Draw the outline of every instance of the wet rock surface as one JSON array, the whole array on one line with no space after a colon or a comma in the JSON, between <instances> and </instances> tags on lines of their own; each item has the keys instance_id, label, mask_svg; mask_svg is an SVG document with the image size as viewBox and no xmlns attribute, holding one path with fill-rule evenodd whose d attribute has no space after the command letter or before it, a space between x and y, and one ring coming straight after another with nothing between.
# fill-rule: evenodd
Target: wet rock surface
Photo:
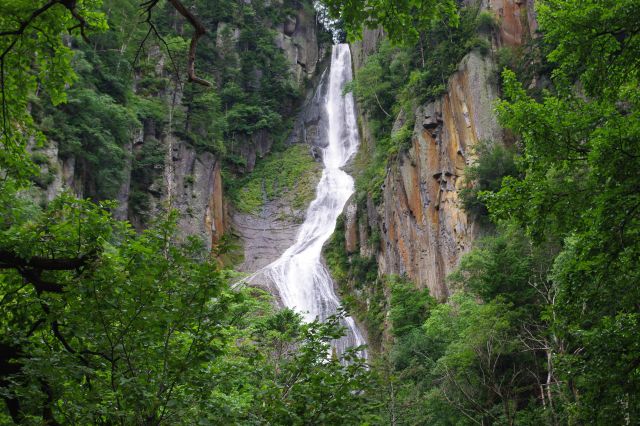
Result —
<instances>
[{"instance_id":1,"label":"wet rock surface","mask_svg":"<svg viewBox=\"0 0 640 426\"><path fill-rule=\"evenodd\" d=\"M307 206L301 209L293 209L289 195L285 195L272 201L266 201L260 212L256 214L250 214L232 210L230 216L230 223L232 231L240 238L243 246L244 260L236 269L241 272L254 273L275 260L289 247L294 243L298 231L304 220ZM328 72L324 71L321 75L315 90L309 95L295 121L294 127L287 140L287 145L298 144L309 144L309 153L318 163L318 169L322 160L322 149L327 143L326 113L323 102L327 92L327 84ZM270 280L258 276L251 282L276 294Z\"/></svg>"},{"instance_id":2,"label":"wet rock surface","mask_svg":"<svg viewBox=\"0 0 640 426\"><path fill-rule=\"evenodd\" d=\"M231 224L234 233L242 240L244 261L236 267L239 272L254 273L277 259L294 242L299 228L304 219L305 210L293 210L289 203L286 199L280 198L275 200L267 202L258 214L252 214L233 211L230 216ZM266 289L275 294L270 281L259 277L251 283Z\"/></svg>"}]
</instances>

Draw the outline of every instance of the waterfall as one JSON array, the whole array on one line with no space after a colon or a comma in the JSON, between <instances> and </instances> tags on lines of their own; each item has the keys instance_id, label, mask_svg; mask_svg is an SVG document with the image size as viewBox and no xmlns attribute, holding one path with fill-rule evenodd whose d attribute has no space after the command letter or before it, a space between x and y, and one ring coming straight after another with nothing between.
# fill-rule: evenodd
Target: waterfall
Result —
<instances>
[{"instance_id":1,"label":"waterfall","mask_svg":"<svg viewBox=\"0 0 640 426\"><path fill-rule=\"evenodd\" d=\"M335 229L337 219L354 190L354 179L341 169L357 151L359 140L352 93L342 96L343 86L352 79L350 50L346 43L333 46L328 88L324 101L327 120L327 145L322 149L323 171L316 190L316 197L310 205L304 222L298 232L295 243L284 252L281 257L260 271L272 281L279 292L283 304L301 313L306 321L311 321L317 318L323 320L336 312L341 303L335 292L332 278L322 262L321 253L323 245L331 236ZM344 319L347 335L334 343L335 350L340 354L348 347L360 345L365 343L363 336L351 316Z\"/></svg>"}]
</instances>

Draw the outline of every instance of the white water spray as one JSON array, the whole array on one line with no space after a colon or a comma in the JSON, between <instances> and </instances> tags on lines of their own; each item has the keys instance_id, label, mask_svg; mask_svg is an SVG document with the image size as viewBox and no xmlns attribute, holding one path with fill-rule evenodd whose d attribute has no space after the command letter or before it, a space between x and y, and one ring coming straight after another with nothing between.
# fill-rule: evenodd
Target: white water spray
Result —
<instances>
[{"instance_id":1,"label":"white water spray","mask_svg":"<svg viewBox=\"0 0 640 426\"><path fill-rule=\"evenodd\" d=\"M284 305L302 313L307 322L317 319L324 320L335 313L340 306L340 302L335 292L332 278L321 260L322 245L330 238L335 229L337 219L354 190L354 179L341 169L357 151L359 140L352 93L342 96L343 86L352 79L350 50L347 44L338 44L333 47L328 89L324 102L328 119L328 145L322 149L324 169L316 191L316 197L307 211L306 218L299 231L295 243L284 252L281 257L260 271L276 285ZM361 332L351 317L346 317L344 323L347 328L347 335L333 344L335 349L339 354L349 347L361 345L365 342Z\"/></svg>"}]
</instances>

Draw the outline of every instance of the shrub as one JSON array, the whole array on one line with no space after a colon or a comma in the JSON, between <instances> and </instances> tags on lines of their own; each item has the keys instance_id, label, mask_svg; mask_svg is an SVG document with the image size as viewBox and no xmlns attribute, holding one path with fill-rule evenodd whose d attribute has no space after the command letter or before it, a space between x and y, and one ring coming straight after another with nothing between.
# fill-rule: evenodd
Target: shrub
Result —
<instances>
[{"instance_id":1,"label":"shrub","mask_svg":"<svg viewBox=\"0 0 640 426\"><path fill-rule=\"evenodd\" d=\"M467 42L467 46L469 50L477 49L480 53L480 54L484 56L488 55L491 51L491 43L486 38L482 37L473 37Z\"/></svg>"},{"instance_id":2,"label":"shrub","mask_svg":"<svg viewBox=\"0 0 640 426\"><path fill-rule=\"evenodd\" d=\"M229 183L228 191L236 208L244 213L257 213L265 202L281 196L295 188L299 189L292 193L292 205L300 208L310 202L314 195L313 190L316 180L318 165L309 153L307 145L294 145L283 151L273 153L258 163L250 175Z\"/></svg>"},{"instance_id":3,"label":"shrub","mask_svg":"<svg viewBox=\"0 0 640 426\"><path fill-rule=\"evenodd\" d=\"M500 72L505 68L513 69L516 59L516 53L513 48L509 47L500 47L497 52L497 58L498 68Z\"/></svg>"},{"instance_id":4,"label":"shrub","mask_svg":"<svg viewBox=\"0 0 640 426\"><path fill-rule=\"evenodd\" d=\"M425 320L428 318L430 309L436 305L436 300L430 296L428 289L417 289L414 284L405 277L395 276L389 276L386 279L391 291L390 306L389 314L395 337L402 337L414 329L421 327Z\"/></svg>"},{"instance_id":5,"label":"shrub","mask_svg":"<svg viewBox=\"0 0 640 426\"><path fill-rule=\"evenodd\" d=\"M49 157L45 154L41 152L34 152L31 156L32 161L36 164L41 166L49 163Z\"/></svg>"},{"instance_id":6,"label":"shrub","mask_svg":"<svg viewBox=\"0 0 640 426\"><path fill-rule=\"evenodd\" d=\"M460 196L462 200L464 209L475 219L487 218L488 212L485 202L481 200L480 193L486 191L495 192L500 189L503 178L507 176L516 176L518 172L515 161L515 152L511 149L507 148L502 145L491 142L481 142L476 149L478 157L475 163L466 168L466 181L473 186L460 190Z\"/></svg>"},{"instance_id":7,"label":"shrub","mask_svg":"<svg viewBox=\"0 0 640 426\"><path fill-rule=\"evenodd\" d=\"M478 15L476 19L476 27L479 32L490 32L495 31L499 29L499 25L498 18L493 13L489 11L483 10Z\"/></svg>"}]
</instances>

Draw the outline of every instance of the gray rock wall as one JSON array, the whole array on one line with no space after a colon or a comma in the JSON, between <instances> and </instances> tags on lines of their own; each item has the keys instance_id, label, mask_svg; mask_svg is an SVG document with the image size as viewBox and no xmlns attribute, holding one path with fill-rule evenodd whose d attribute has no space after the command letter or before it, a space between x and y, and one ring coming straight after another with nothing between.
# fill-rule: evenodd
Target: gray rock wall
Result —
<instances>
[{"instance_id":1,"label":"gray rock wall","mask_svg":"<svg viewBox=\"0 0 640 426\"><path fill-rule=\"evenodd\" d=\"M180 236L198 235L203 237L208 247L212 247L231 226L228 204L225 200L222 183L221 160L211 153L199 153L187 142L171 131L172 115L167 118L169 131L159 131L155 122L144 123L140 128L132 130L130 143L125 146L126 160L122 166L125 177L117 195L118 206L114 214L119 219L129 219L138 230L144 228L149 221L171 208L179 210ZM300 3L295 13L287 17L284 23L274 26L275 31L274 44L282 49L289 62L293 79L297 82L302 92L308 91L308 83L314 79L323 53L319 46L315 16L311 8ZM144 190L149 196L149 208L144 218L132 211L130 203L132 183L132 160L151 140L158 140L160 148L166 154L164 164L154 171L155 180ZM83 177L78 174L74 158L59 159L55 141L51 141L47 152L56 171L52 182L45 190L46 199L50 199L66 188L71 188L78 196L87 196L82 193ZM270 152L275 139L267 131L261 130L238 142L238 154L245 158L247 172L252 171L257 160ZM230 23L219 22L216 29L211 29L219 55L230 61L238 60L237 48L240 31ZM289 143L305 142L307 134L320 132L312 127L313 118L301 117L296 127L306 136L299 140L293 137L289 139ZM180 105L182 90L172 87L158 94L167 105ZM163 64L168 60L160 49L151 47L148 54L157 58L156 74L163 75ZM308 103L313 92L309 90Z\"/></svg>"},{"instance_id":2,"label":"gray rock wall","mask_svg":"<svg viewBox=\"0 0 640 426\"><path fill-rule=\"evenodd\" d=\"M241 272L252 273L276 260L289 247L294 243L299 228L304 220L307 206L297 209L292 206L292 198L290 193L285 193L282 197L266 202L260 211L254 214L239 212L231 210L230 215L231 227L242 243L244 260L237 268ZM321 167L318 148L323 146L326 142L326 113L322 99L328 88L326 81L329 73L327 68L323 68L314 91L309 95L296 119L295 124L287 143L292 144L298 143L309 145L309 153L315 157L318 164L316 177L319 181ZM252 284L262 286L276 294L277 290L269 288L270 282L259 282L260 277L256 277Z\"/></svg>"},{"instance_id":3,"label":"gray rock wall","mask_svg":"<svg viewBox=\"0 0 640 426\"><path fill-rule=\"evenodd\" d=\"M444 278L457 266L462 255L469 250L481 230L463 210L459 198L459 191L472 183L464 180L465 167L473 162L473 147L480 141L503 143L503 133L496 120L492 105L499 95L497 73L493 55L484 57L473 51L463 59L454 75L449 79L447 93L437 101L417 108L410 150L400 154L399 160L389 166L383 188L382 200L377 206L370 198L355 214L356 202L351 202L345 211L345 242L348 253L358 252L362 256L376 256L379 275L405 274L419 287L428 288L434 297L443 300L450 294ZM534 36L537 28L533 0L482 0L479 6L495 14L499 27L493 40L493 49L503 46L519 46L527 39ZM362 40L351 45L356 73L384 37L382 30L365 30ZM372 152L376 142L372 137L366 115L360 112L361 150ZM373 232L380 233L379 246L372 246L370 237ZM397 119L396 128L404 120L402 116ZM479 4L474 0L468 0L468 4Z\"/></svg>"}]
</instances>

